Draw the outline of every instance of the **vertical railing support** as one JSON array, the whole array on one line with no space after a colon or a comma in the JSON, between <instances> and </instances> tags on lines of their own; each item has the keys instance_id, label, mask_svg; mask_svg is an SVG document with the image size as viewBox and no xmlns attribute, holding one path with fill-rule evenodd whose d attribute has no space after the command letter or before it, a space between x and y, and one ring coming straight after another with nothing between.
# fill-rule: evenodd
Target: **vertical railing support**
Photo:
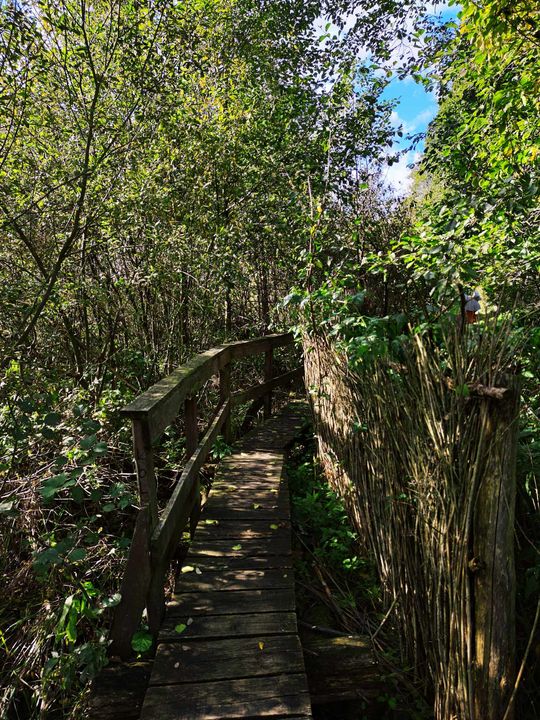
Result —
<instances>
[{"instance_id":1,"label":"vertical railing support","mask_svg":"<svg viewBox=\"0 0 540 720\"><path fill-rule=\"evenodd\" d=\"M196 449L198 444L199 435L198 431L197 408L197 399L195 395L194 397L190 397L185 400L185 427L186 449L186 459L189 459Z\"/></svg>"},{"instance_id":2,"label":"vertical railing support","mask_svg":"<svg viewBox=\"0 0 540 720\"><path fill-rule=\"evenodd\" d=\"M147 420L135 418L132 422L132 431L134 454L141 507L147 506L149 511L150 529L152 531L156 525L158 517L157 494L157 490L154 465L153 451L150 438L150 433Z\"/></svg>"},{"instance_id":3,"label":"vertical railing support","mask_svg":"<svg viewBox=\"0 0 540 720\"><path fill-rule=\"evenodd\" d=\"M219 372L220 394L220 403L222 403L230 400L231 392L231 365L229 361ZM223 436L226 443L230 444L232 441L231 416L229 411L223 427Z\"/></svg>"},{"instance_id":4,"label":"vertical railing support","mask_svg":"<svg viewBox=\"0 0 540 720\"><path fill-rule=\"evenodd\" d=\"M273 375L273 349L271 348L265 352L264 375L264 381L266 382L272 379ZM272 391L269 391L264 398L264 418L266 419L271 416L272 408Z\"/></svg>"},{"instance_id":5,"label":"vertical railing support","mask_svg":"<svg viewBox=\"0 0 540 720\"><path fill-rule=\"evenodd\" d=\"M197 396L186 398L184 407L185 413L186 460L189 460L197 448L199 440ZM195 499L193 510L190 516L190 535L193 538L200 515L201 507L200 484L198 477L197 478L194 489Z\"/></svg>"}]
</instances>

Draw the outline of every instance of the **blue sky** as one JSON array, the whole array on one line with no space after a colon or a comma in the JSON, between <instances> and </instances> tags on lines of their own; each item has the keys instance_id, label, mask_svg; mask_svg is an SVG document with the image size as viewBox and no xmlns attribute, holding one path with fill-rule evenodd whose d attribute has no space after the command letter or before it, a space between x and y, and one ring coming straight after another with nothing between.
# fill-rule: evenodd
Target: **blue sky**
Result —
<instances>
[{"instance_id":1,"label":"blue sky","mask_svg":"<svg viewBox=\"0 0 540 720\"><path fill-rule=\"evenodd\" d=\"M437 100L434 94L426 92L423 85L417 83L410 77L400 81L396 76L389 84L383 94L383 98L395 100L397 104L392 116L392 122L395 127L402 126L404 133L404 137L395 142L394 150L406 150L410 143L406 138L407 134L425 132L429 123L435 116L438 109ZM409 151L401 158L400 162L388 168L386 172L387 181L394 189L399 194L407 192L411 183L411 171L407 166L417 161L423 149L423 142L419 142L414 151ZM443 21L455 20L461 7L457 5L452 7L445 7L440 14Z\"/></svg>"}]
</instances>

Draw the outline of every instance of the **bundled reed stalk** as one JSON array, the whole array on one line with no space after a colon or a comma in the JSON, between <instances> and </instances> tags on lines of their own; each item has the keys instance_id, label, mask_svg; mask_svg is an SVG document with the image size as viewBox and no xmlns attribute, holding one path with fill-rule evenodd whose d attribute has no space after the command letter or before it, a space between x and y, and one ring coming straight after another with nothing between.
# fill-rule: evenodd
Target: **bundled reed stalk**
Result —
<instances>
[{"instance_id":1,"label":"bundled reed stalk","mask_svg":"<svg viewBox=\"0 0 540 720\"><path fill-rule=\"evenodd\" d=\"M351 370L345 357L334 350L324 338L306 338L306 380L312 401L321 456L334 488L344 497L351 518L376 562L387 606L392 608L393 622L399 631L403 659L412 663L427 692L433 695L437 720L508 720L512 714L508 704L514 681L514 605L515 583L513 540L515 492L515 457L519 394L512 370L512 350L507 329L474 328L462 337L454 327L439 344L418 335L412 336L399 362L381 357Z\"/></svg>"}]
</instances>

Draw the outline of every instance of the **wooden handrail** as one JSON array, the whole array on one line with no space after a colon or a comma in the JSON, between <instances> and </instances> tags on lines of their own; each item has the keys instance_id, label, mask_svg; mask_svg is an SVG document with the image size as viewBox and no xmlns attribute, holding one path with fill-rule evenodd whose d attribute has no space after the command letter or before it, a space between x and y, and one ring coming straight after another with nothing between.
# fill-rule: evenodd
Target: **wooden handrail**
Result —
<instances>
[{"instance_id":1,"label":"wooden handrail","mask_svg":"<svg viewBox=\"0 0 540 720\"><path fill-rule=\"evenodd\" d=\"M231 408L252 400L255 411L262 397L265 418L271 414L272 392L276 387L289 384L302 375L302 367L273 378L273 349L293 343L291 332L265 336L250 340L228 343L199 354L147 390L120 412L132 420L133 443L141 507L137 520L121 590L122 600L116 609L111 632L111 654L125 658L132 654L131 637L140 625L143 609L147 609L149 629L156 637L164 609L164 580L183 531L188 523L193 537L201 506L199 472L209 455L219 433L223 431L226 441L231 442ZM187 462L175 485L173 492L160 518L158 513L157 488L154 467L154 447L166 429L184 408ZM265 352L264 382L239 392L231 393L231 361ZM197 393L208 379L219 373L220 383L220 402L213 419L199 443L197 416Z\"/></svg>"},{"instance_id":2,"label":"wooden handrail","mask_svg":"<svg viewBox=\"0 0 540 720\"><path fill-rule=\"evenodd\" d=\"M134 418L144 417L149 425L151 441L155 442L178 415L181 403L185 398L199 390L209 378L216 374L233 360L248 356L271 351L275 348L293 343L293 333L284 333L265 336L251 340L233 342L221 345L199 354L154 385L121 410L121 414Z\"/></svg>"}]
</instances>

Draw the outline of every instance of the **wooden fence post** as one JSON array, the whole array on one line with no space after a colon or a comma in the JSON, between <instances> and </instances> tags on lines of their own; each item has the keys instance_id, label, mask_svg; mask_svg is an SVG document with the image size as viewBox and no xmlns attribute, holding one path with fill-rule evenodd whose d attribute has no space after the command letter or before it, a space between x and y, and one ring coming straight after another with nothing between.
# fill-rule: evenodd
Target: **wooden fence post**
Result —
<instances>
[{"instance_id":1,"label":"wooden fence post","mask_svg":"<svg viewBox=\"0 0 540 720\"><path fill-rule=\"evenodd\" d=\"M273 349L271 348L265 352L264 377L264 381L267 382L271 380L273 375ZM264 418L266 419L271 416L272 408L272 392L271 390L264 396Z\"/></svg>"},{"instance_id":2,"label":"wooden fence post","mask_svg":"<svg viewBox=\"0 0 540 720\"><path fill-rule=\"evenodd\" d=\"M514 546L514 534L516 487L516 459L519 424L519 380L514 376L505 376L504 380L497 383L507 389L501 399L487 399L482 401L483 425L485 429L486 448L484 472L476 499L473 536L474 570L473 576L475 681L474 686L474 720L502 720L513 688L515 677L515 596L516 588ZM506 717L511 720L512 712Z\"/></svg>"},{"instance_id":3,"label":"wooden fence post","mask_svg":"<svg viewBox=\"0 0 540 720\"><path fill-rule=\"evenodd\" d=\"M220 395L220 402L222 403L230 400L231 392L231 363L229 362L219 371ZM229 445L232 441L231 416L229 411L223 427L223 434L225 442Z\"/></svg>"}]
</instances>

